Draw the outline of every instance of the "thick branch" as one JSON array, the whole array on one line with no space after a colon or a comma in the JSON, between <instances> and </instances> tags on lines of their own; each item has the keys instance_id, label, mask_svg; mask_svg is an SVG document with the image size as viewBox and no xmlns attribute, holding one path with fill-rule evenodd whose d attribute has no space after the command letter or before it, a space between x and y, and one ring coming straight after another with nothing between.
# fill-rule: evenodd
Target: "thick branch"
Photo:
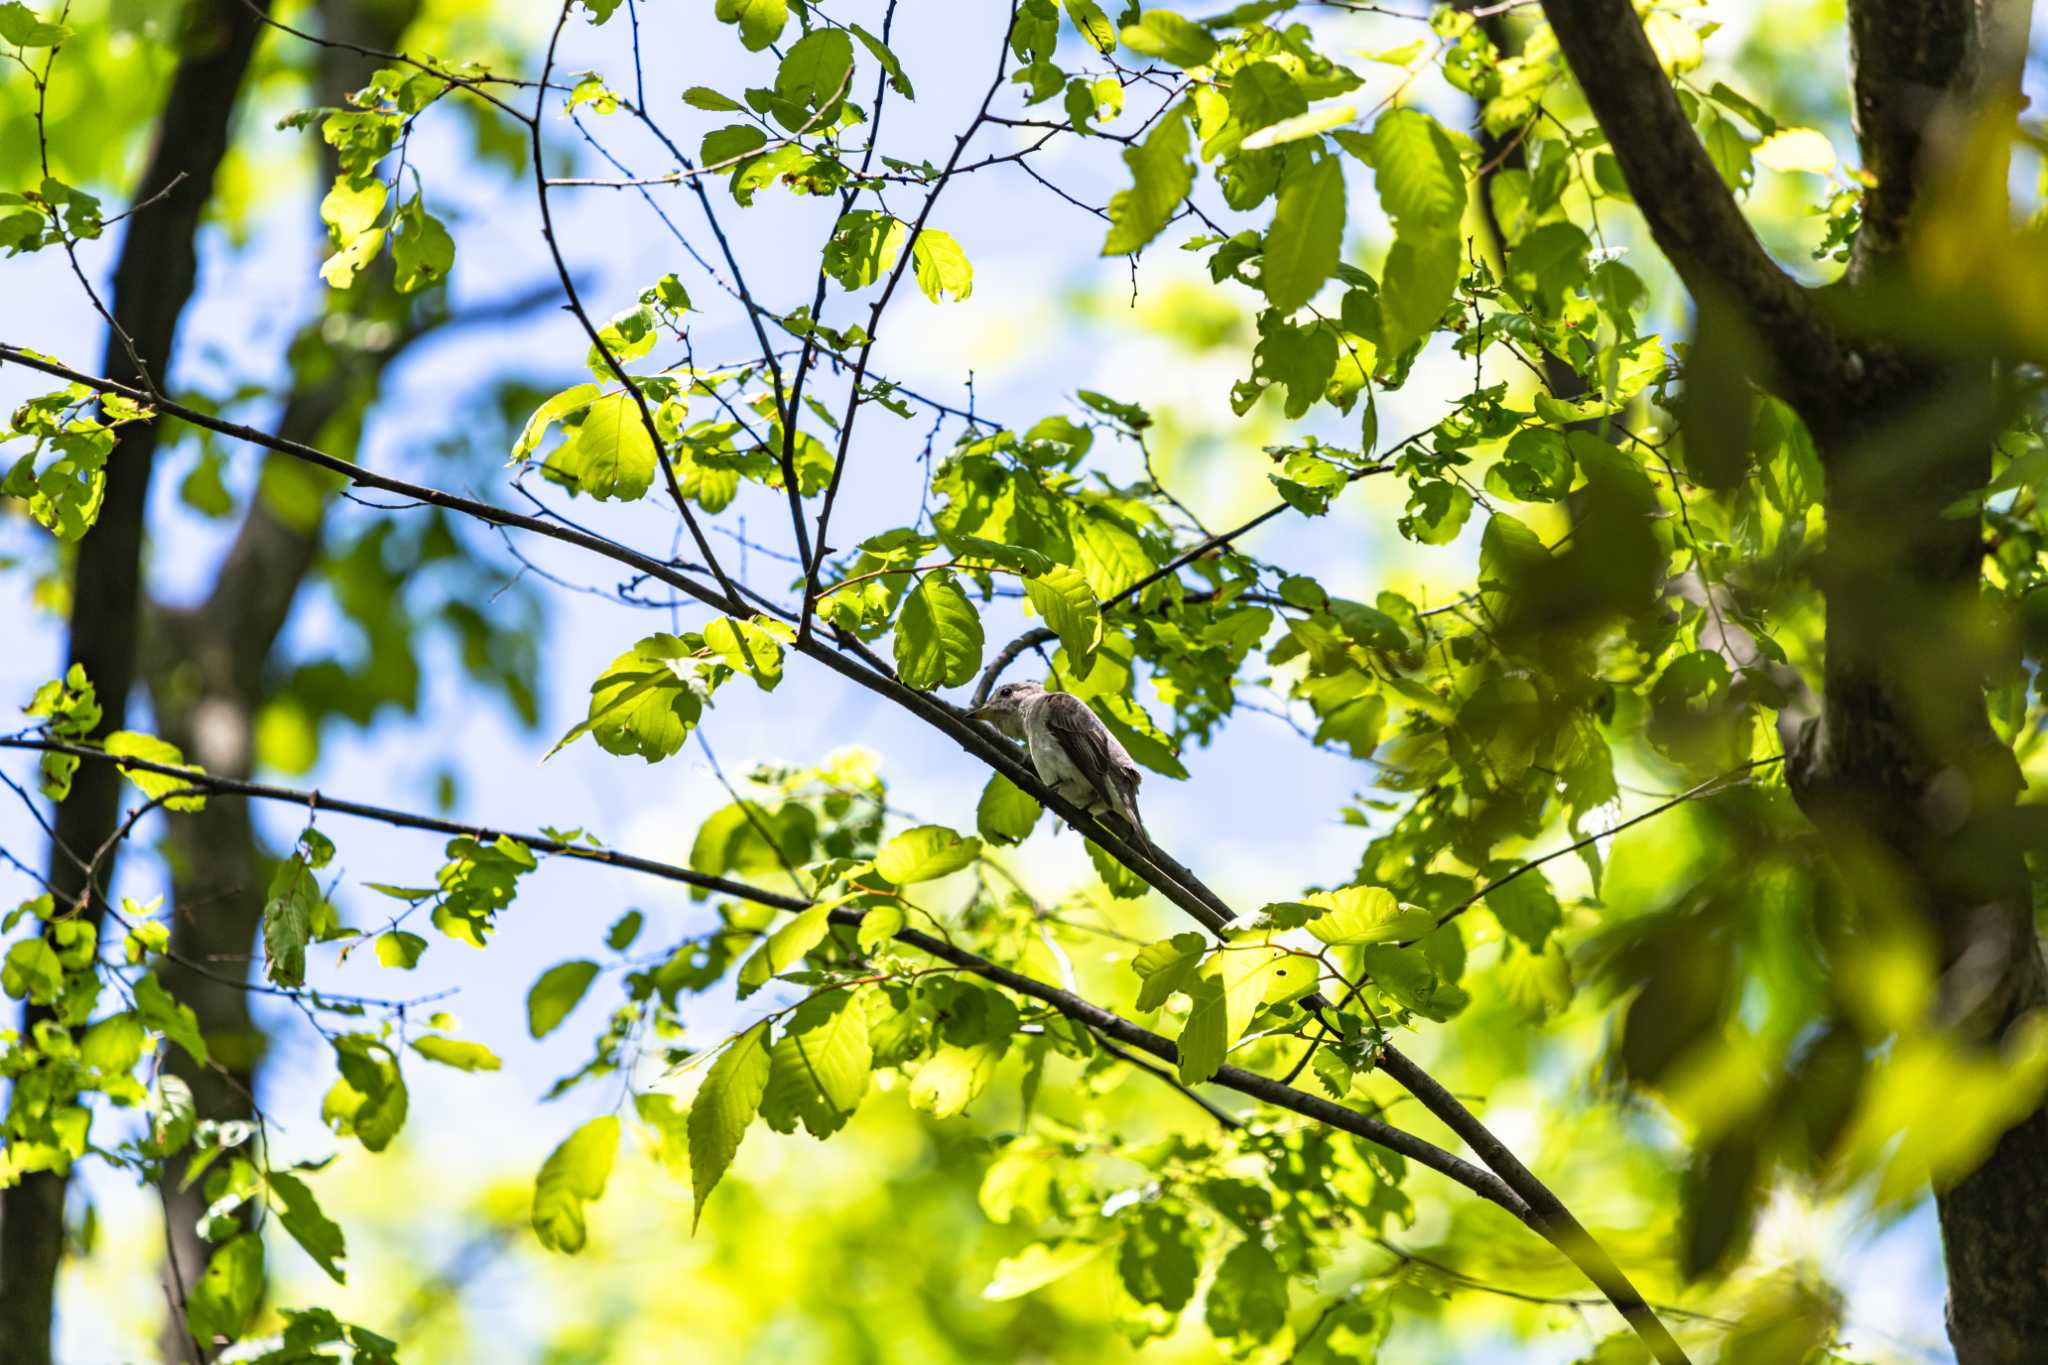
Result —
<instances>
[{"instance_id":1,"label":"thick branch","mask_svg":"<svg viewBox=\"0 0 2048 1365\"><path fill-rule=\"evenodd\" d=\"M1826 392L1840 369L1836 340L1818 319L1811 295L1774 261L1753 232L1688 121L1629 0L1544 0L1543 10L1588 103L1612 147L1631 193L1658 245L1695 297L1716 296L1737 306L1770 346L1779 369L1778 382L1800 406Z\"/></svg>"}]
</instances>

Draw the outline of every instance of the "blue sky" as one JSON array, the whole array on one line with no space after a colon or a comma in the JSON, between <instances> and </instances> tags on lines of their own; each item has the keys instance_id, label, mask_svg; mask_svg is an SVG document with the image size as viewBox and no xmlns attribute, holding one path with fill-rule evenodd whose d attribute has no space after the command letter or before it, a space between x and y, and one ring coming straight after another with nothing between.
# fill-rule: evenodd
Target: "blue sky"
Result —
<instances>
[{"instance_id":1,"label":"blue sky","mask_svg":"<svg viewBox=\"0 0 2048 1365\"><path fill-rule=\"evenodd\" d=\"M959 405L972 372L978 410L1020 425L1072 406L1082 386L1183 414L1189 425L1231 428L1225 397L1242 357L1195 357L1113 323L1132 281L1125 261L1097 259L1102 225L1006 166L949 187L932 221L958 238L976 266L973 298L934 306L906 286L884 323L875 369ZM542 765L541 756L582 713L588 682L605 662L668 618L583 595L552 594L543 655L545 720L529 733L447 668L434 675L419 718L385 716L365 732L331 727L313 784L330 793L428 808L442 766L459 774L462 818L516 828L582 825L631 852L683 861L698 821L727 800L695 746L653 768L579 743ZM486 955L438 940L405 992L460 991L443 1005L505 1057L503 1072L475 1077L414 1069L413 1133L486 1133L504 1163L529 1167L608 1095L588 1094L536 1111L537 1094L583 1058L602 1014L602 984L569 1025L542 1045L525 1040L524 991L538 973L563 957L600 956L603 928L630 906L649 913L648 943L685 931L702 912L672 889L583 866L547 864L529 883ZM1153 832L1234 901L1252 906L1347 877L1362 839L1334 817L1370 772L1303 744L1271 718L1247 714L1186 760L1190 781L1148 780L1144 808ZM848 742L880 752L896 804L926 817L968 825L985 771L887 704L799 661L772 697L737 684L722 693L703 730L730 775L761 759L809 762ZM200 294L187 314L174 383L212 391L281 377L283 344L318 301L320 245L308 181L280 194L246 245L205 234ZM431 480L449 472L419 453L434 435L474 422L488 376L511 373L560 387L575 381L584 339L570 316L546 307L514 325L456 331L411 353L393 374L364 443L366 465ZM474 162L467 135L447 116L430 119L412 145L432 206L450 219L460 244L453 293L470 305L513 296L552 278L530 186ZM705 312L693 335L699 360L742 356L751 343L734 310L631 191L557 190L559 235L592 314L603 317L673 269ZM952 4L917 13L896 44L919 87L916 105L893 104L884 123L892 155L941 162L993 69L987 7ZM1933 1222L1925 1209L1871 1244L1853 1226L1813 1252L1852 1285L1851 1321L1939 1341L1940 1274ZM1335 590L1366 597L1420 561L1391 534L1392 494L1363 485L1323 521L1283 516L1245 542L1251 551L1319 575ZM691 142L712 122L679 106L682 86L765 83L773 58L746 58L703 7L647 18L648 99ZM832 539L840 546L914 516L927 420L864 414ZM832 210L773 191L745 213L717 192L750 281L784 308L808 301L810 266ZM5 338L95 368L102 335L60 258L47 254L0 263L12 320ZM361 924L391 910L358 882L420 883L440 862L440 839L330 818L321 825L340 845L341 907ZM263 1085L265 1105L287 1117L286 1152L315 1156L333 1147L314 1113L333 1072L326 1047L266 1001L281 1036ZM176 502L183 463L171 459L154 480L152 586L166 600L187 600L209 580L224 534ZM1220 524L1264 504L1263 462L1249 446L1162 470L1182 500ZM16 599L5 614L12 646L0 658L0 697L25 699L61 662L62 626ZM1102 203L1124 176L1110 146L1062 140L1033 164L1084 200ZM1381 431L1397 436L1430 422L1468 376L1442 362L1383 408ZM1080 840L1040 832L1018 861L1034 884L1054 891L1083 874ZM602 68L624 89L624 13L602 32L573 25L561 69ZM671 521L653 500L637 508L575 509L620 537L665 548ZM364 954L340 967L315 957L319 983L338 990L389 994L392 976ZM302 652L345 637L347 626L315 600L292 621L288 648ZM1136 276L1146 298L1192 272L1196 259L1156 245ZM112 1359L103 1323L66 1314L67 1360ZM775 497L739 503L752 536L786 549L789 529ZM638 172L662 169L621 117L590 124ZM38 865L44 850L25 812L0 807L0 843ZM562 576L606 587L618 573L543 545L534 560ZM609 175L564 121L549 114L549 146L578 157L578 174ZM658 203L708 252L695 202L681 189L655 189ZM786 566L749 555L750 585L787 598ZM122 889L153 895L160 877L150 858L127 859ZM498 471L470 466L464 491L513 503ZM298 813L268 808L258 821L281 848L299 828ZM1061 300L1085 292L1104 296L1095 325L1077 325ZM148 1209L135 1193L94 1180L103 1211ZM1367 176L1352 175L1353 224L1377 222ZM42 390L35 377L0 369L0 402ZM705 1037L739 1018L730 1002L704 1002ZM998 609L986 617L992 648L1023 618ZM1016 132L985 129L975 155L1017 146ZM264 134L280 168L297 154L293 133ZM0 525L0 554L26 545L32 527ZM830 306L840 324L867 312L835 289ZM232 482L246 489L256 457L234 450ZM104 277L112 240L86 250L87 268ZM1332 47L1388 46L1384 26ZM1137 458L1128 450L1103 455L1128 480ZM1447 119L1466 121L1455 97L1436 92ZM383 514L343 506L337 525ZM1465 546L1433 561L1448 575Z\"/></svg>"}]
</instances>

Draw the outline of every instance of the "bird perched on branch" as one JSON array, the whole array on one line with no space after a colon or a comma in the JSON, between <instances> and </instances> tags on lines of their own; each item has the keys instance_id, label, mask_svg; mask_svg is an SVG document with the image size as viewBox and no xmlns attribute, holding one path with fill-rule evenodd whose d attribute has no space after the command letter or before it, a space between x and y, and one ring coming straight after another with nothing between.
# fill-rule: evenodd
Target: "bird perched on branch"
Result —
<instances>
[{"instance_id":1,"label":"bird perched on branch","mask_svg":"<svg viewBox=\"0 0 2048 1365\"><path fill-rule=\"evenodd\" d=\"M1137 809L1136 796L1142 774L1127 752L1086 703L1071 694L1050 692L1034 682L1012 682L997 689L985 704L969 713L972 718L988 721L1003 734L1025 743L1038 778L1068 801L1094 814L1112 813L1120 817L1138 837L1148 839Z\"/></svg>"}]
</instances>

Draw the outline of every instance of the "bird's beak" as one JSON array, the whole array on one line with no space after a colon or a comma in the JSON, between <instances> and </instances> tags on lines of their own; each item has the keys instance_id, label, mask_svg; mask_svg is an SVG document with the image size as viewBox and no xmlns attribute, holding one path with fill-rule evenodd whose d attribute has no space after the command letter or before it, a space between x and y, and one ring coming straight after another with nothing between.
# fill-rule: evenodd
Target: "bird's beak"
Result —
<instances>
[{"instance_id":1,"label":"bird's beak","mask_svg":"<svg viewBox=\"0 0 2048 1365\"><path fill-rule=\"evenodd\" d=\"M985 704L966 713L969 719L992 723L995 718L995 712L992 705Z\"/></svg>"}]
</instances>

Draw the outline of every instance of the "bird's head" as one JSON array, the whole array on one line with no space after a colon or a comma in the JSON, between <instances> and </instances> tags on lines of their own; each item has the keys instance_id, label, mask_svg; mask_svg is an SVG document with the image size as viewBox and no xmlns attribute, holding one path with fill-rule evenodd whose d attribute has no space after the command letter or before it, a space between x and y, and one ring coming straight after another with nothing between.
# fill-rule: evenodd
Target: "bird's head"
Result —
<instances>
[{"instance_id":1,"label":"bird's head","mask_svg":"<svg viewBox=\"0 0 2048 1365\"><path fill-rule=\"evenodd\" d=\"M996 689L985 703L969 713L970 718L986 721L1013 738L1022 738L1024 716L1029 705L1044 694L1044 690L1039 684L1030 682L1012 682Z\"/></svg>"}]
</instances>

